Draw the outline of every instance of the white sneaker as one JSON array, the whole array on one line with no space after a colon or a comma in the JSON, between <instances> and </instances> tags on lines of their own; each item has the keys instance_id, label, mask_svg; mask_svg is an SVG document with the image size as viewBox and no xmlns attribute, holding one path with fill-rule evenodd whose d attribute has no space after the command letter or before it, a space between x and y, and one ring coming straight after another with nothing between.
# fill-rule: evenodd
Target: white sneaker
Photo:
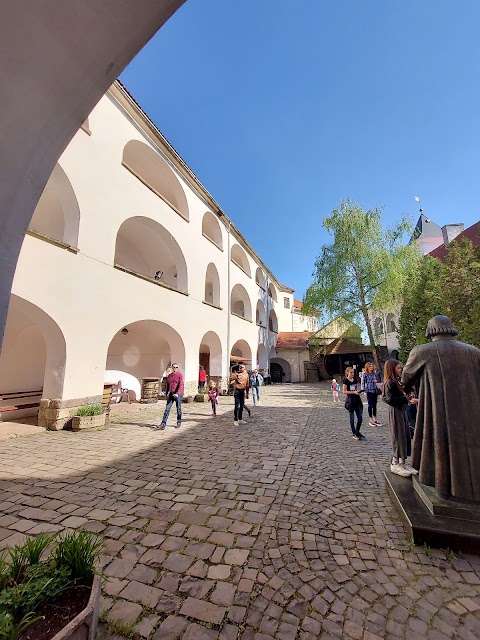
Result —
<instances>
[{"instance_id":1,"label":"white sneaker","mask_svg":"<svg viewBox=\"0 0 480 640\"><path fill-rule=\"evenodd\" d=\"M369 421L369 426L377 426L376 423Z\"/></svg>"},{"instance_id":2,"label":"white sneaker","mask_svg":"<svg viewBox=\"0 0 480 640\"><path fill-rule=\"evenodd\" d=\"M238 421L240 422L238 423L242 424L246 424L247 422L247 421L243 419Z\"/></svg>"},{"instance_id":3,"label":"white sneaker","mask_svg":"<svg viewBox=\"0 0 480 640\"><path fill-rule=\"evenodd\" d=\"M403 467L413 475L417 475L418 474L418 470L415 469L410 465L406 463L403 463Z\"/></svg>"},{"instance_id":4,"label":"white sneaker","mask_svg":"<svg viewBox=\"0 0 480 640\"><path fill-rule=\"evenodd\" d=\"M239 422L238 420L234 420L234 426L239 426Z\"/></svg>"},{"instance_id":5,"label":"white sneaker","mask_svg":"<svg viewBox=\"0 0 480 640\"><path fill-rule=\"evenodd\" d=\"M376 421L375 426L383 426L383 423L379 423L381 422Z\"/></svg>"},{"instance_id":6,"label":"white sneaker","mask_svg":"<svg viewBox=\"0 0 480 640\"><path fill-rule=\"evenodd\" d=\"M391 472L397 475L404 477L409 477L413 474L412 473L406 469L404 465L399 463L395 464L392 463L390 467Z\"/></svg>"}]
</instances>

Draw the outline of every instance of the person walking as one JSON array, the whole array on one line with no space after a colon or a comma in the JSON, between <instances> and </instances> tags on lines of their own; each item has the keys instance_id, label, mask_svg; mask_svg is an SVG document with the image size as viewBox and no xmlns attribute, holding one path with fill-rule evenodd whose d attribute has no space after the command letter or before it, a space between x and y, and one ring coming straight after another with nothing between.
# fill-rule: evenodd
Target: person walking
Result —
<instances>
[{"instance_id":1,"label":"person walking","mask_svg":"<svg viewBox=\"0 0 480 640\"><path fill-rule=\"evenodd\" d=\"M198 387L200 392L203 392L204 390L207 377L207 373L202 365L200 365L199 368L199 374L198 378L199 382L199 387Z\"/></svg>"},{"instance_id":2,"label":"person walking","mask_svg":"<svg viewBox=\"0 0 480 640\"><path fill-rule=\"evenodd\" d=\"M212 417L216 415L216 406L218 403L218 397L220 394L220 389L216 386L215 381L211 379L208 384L208 396L210 400L212 409Z\"/></svg>"},{"instance_id":3,"label":"person walking","mask_svg":"<svg viewBox=\"0 0 480 640\"><path fill-rule=\"evenodd\" d=\"M343 384L343 392L346 396L345 407L349 412L352 437L356 440L362 440L366 438L360 431L363 420L363 404L360 395L362 392L360 386L360 379L355 376L355 370L351 367L347 367L345 371L345 376L342 382ZM357 423L355 427L355 415L357 419Z\"/></svg>"},{"instance_id":4,"label":"person walking","mask_svg":"<svg viewBox=\"0 0 480 640\"><path fill-rule=\"evenodd\" d=\"M172 366L172 372L167 376L166 397L167 403L161 424L156 426L157 429L164 430L173 404L174 402L176 404L177 412L177 419L176 428L180 428L182 420L182 396L184 388L184 378L182 374L179 370L178 364L174 363Z\"/></svg>"},{"instance_id":5,"label":"person walking","mask_svg":"<svg viewBox=\"0 0 480 640\"><path fill-rule=\"evenodd\" d=\"M260 388L263 383L263 377L259 374L258 369L255 369L250 377L250 385L252 392L253 406L260 405Z\"/></svg>"},{"instance_id":6,"label":"person walking","mask_svg":"<svg viewBox=\"0 0 480 640\"><path fill-rule=\"evenodd\" d=\"M369 422L369 426L382 426L382 423L378 422L377 417L377 402L380 391L377 385L373 363L367 363L364 369L364 373L361 384L361 389L366 393L368 406Z\"/></svg>"},{"instance_id":7,"label":"person walking","mask_svg":"<svg viewBox=\"0 0 480 640\"><path fill-rule=\"evenodd\" d=\"M385 362L384 369L384 386L383 397L388 406L389 415L388 419L393 455L390 468L391 472L397 475L405 477L409 477L419 472L407 463L407 459L411 454L411 438L410 429L407 421L406 410L409 401L416 404L418 400L414 398L409 400L400 382L403 369L403 365L396 359L390 359Z\"/></svg>"},{"instance_id":8,"label":"person walking","mask_svg":"<svg viewBox=\"0 0 480 640\"><path fill-rule=\"evenodd\" d=\"M243 419L243 412L246 392L248 391L249 385L249 376L243 364L240 364L238 368L238 372L233 373L230 377L230 382L233 386L234 390L234 426L238 426L245 423Z\"/></svg>"},{"instance_id":9,"label":"person walking","mask_svg":"<svg viewBox=\"0 0 480 640\"><path fill-rule=\"evenodd\" d=\"M339 394L340 386L337 382L335 378L333 379L332 380L331 387L333 398L334 403L339 401Z\"/></svg>"}]
</instances>

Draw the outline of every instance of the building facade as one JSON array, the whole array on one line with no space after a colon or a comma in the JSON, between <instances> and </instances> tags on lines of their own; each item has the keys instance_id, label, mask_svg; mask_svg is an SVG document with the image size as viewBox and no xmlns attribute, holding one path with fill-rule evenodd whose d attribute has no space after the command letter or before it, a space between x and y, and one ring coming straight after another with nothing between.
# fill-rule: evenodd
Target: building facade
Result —
<instances>
[{"instance_id":1,"label":"building facade","mask_svg":"<svg viewBox=\"0 0 480 640\"><path fill-rule=\"evenodd\" d=\"M280 330L290 330L294 291L280 283L124 87L117 81L100 101L62 155L47 184L30 223L15 274L0 365L0 394L38 390L40 402L39 424L61 429L78 407L100 400L105 382L121 382L131 390L133 400L140 398L142 377L162 377L173 362L178 362L185 377L187 395L197 392L199 362L205 365L208 375L226 384L232 358L244 358L248 366L268 370Z\"/></svg>"}]
</instances>

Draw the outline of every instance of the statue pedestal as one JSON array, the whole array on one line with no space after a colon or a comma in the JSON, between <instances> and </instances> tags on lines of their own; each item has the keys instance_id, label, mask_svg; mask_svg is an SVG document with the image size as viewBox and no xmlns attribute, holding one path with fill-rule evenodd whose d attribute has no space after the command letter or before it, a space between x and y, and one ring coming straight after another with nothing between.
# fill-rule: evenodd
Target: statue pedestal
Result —
<instances>
[{"instance_id":1,"label":"statue pedestal","mask_svg":"<svg viewBox=\"0 0 480 640\"><path fill-rule=\"evenodd\" d=\"M480 555L480 505L476 503L466 503L455 500L442 500L437 497L435 491L431 488L421 484L416 479L399 477L388 469L384 473L386 488L415 545L425 544L431 547L448 549Z\"/></svg>"}]
</instances>

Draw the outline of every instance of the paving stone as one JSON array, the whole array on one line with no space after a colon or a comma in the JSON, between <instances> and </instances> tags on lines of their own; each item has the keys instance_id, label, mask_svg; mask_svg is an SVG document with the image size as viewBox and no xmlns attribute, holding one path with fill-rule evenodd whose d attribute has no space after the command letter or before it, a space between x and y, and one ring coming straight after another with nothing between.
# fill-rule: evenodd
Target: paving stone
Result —
<instances>
[{"instance_id":1,"label":"paving stone","mask_svg":"<svg viewBox=\"0 0 480 640\"><path fill-rule=\"evenodd\" d=\"M224 559L225 564L240 565L244 565L248 558L249 554L249 550L237 549L229 549L225 552Z\"/></svg>"},{"instance_id":2,"label":"paving stone","mask_svg":"<svg viewBox=\"0 0 480 640\"><path fill-rule=\"evenodd\" d=\"M148 638L159 621L160 617L155 615L151 615L144 618L136 625L135 630L139 635L145 638Z\"/></svg>"},{"instance_id":3,"label":"paving stone","mask_svg":"<svg viewBox=\"0 0 480 640\"><path fill-rule=\"evenodd\" d=\"M210 595L210 599L213 603L227 607L233 605L236 588L235 586L229 583L225 582L218 582L212 594Z\"/></svg>"},{"instance_id":4,"label":"paving stone","mask_svg":"<svg viewBox=\"0 0 480 640\"><path fill-rule=\"evenodd\" d=\"M120 593L120 597L130 601L138 602L151 609L155 608L162 592L158 589L149 585L134 581L130 581L123 591Z\"/></svg>"},{"instance_id":5,"label":"paving stone","mask_svg":"<svg viewBox=\"0 0 480 640\"><path fill-rule=\"evenodd\" d=\"M219 635L218 631L212 629L208 629L196 623L191 623L188 627L183 637L183 640L217 640Z\"/></svg>"},{"instance_id":6,"label":"paving stone","mask_svg":"<svg viewBox=\"0 0 480 640\"><path fill-rule=\"evenodd\" d=\"M181 618L170 614L160 625L153 636L153 640L177 640L182 637L190 623L185 618Z\"/></svg>"},{"instance_id":7,"label":"paving stone","mask_svg":"<svg viewBox=\"0 0 480 640\"><path fill-rule=\"evenodd\" d=\"M209 623L220 625L223 620L226 611L225 607L220 606L190 597L186 599L186 600L180 610L180 614L185 616L190 617Z\"/></svg>"},{"instance_id":8,"label":"paving stone","mask_svg":"<svg viewBox=\"0 0 480 640\"><path fill-rule=\"evenodd\" d=\"M168 557L164 562L163 565L164 568L175 572L182 573L186 571L191 565L195 561L192 557L173 552Z\"/></svg>"},{"instance_id":9,"label":"paving stone","mask_svg":"<svg viewBox=\"0 0 480 640\"><path fill-rule=\"evenodd\" d=\"M119 620L128 625L136 621L142 612L142 607L141 605L123 600L117 600L113 607L109 610L108 617L109 621Z\"/></svg>"}]
</instances>

